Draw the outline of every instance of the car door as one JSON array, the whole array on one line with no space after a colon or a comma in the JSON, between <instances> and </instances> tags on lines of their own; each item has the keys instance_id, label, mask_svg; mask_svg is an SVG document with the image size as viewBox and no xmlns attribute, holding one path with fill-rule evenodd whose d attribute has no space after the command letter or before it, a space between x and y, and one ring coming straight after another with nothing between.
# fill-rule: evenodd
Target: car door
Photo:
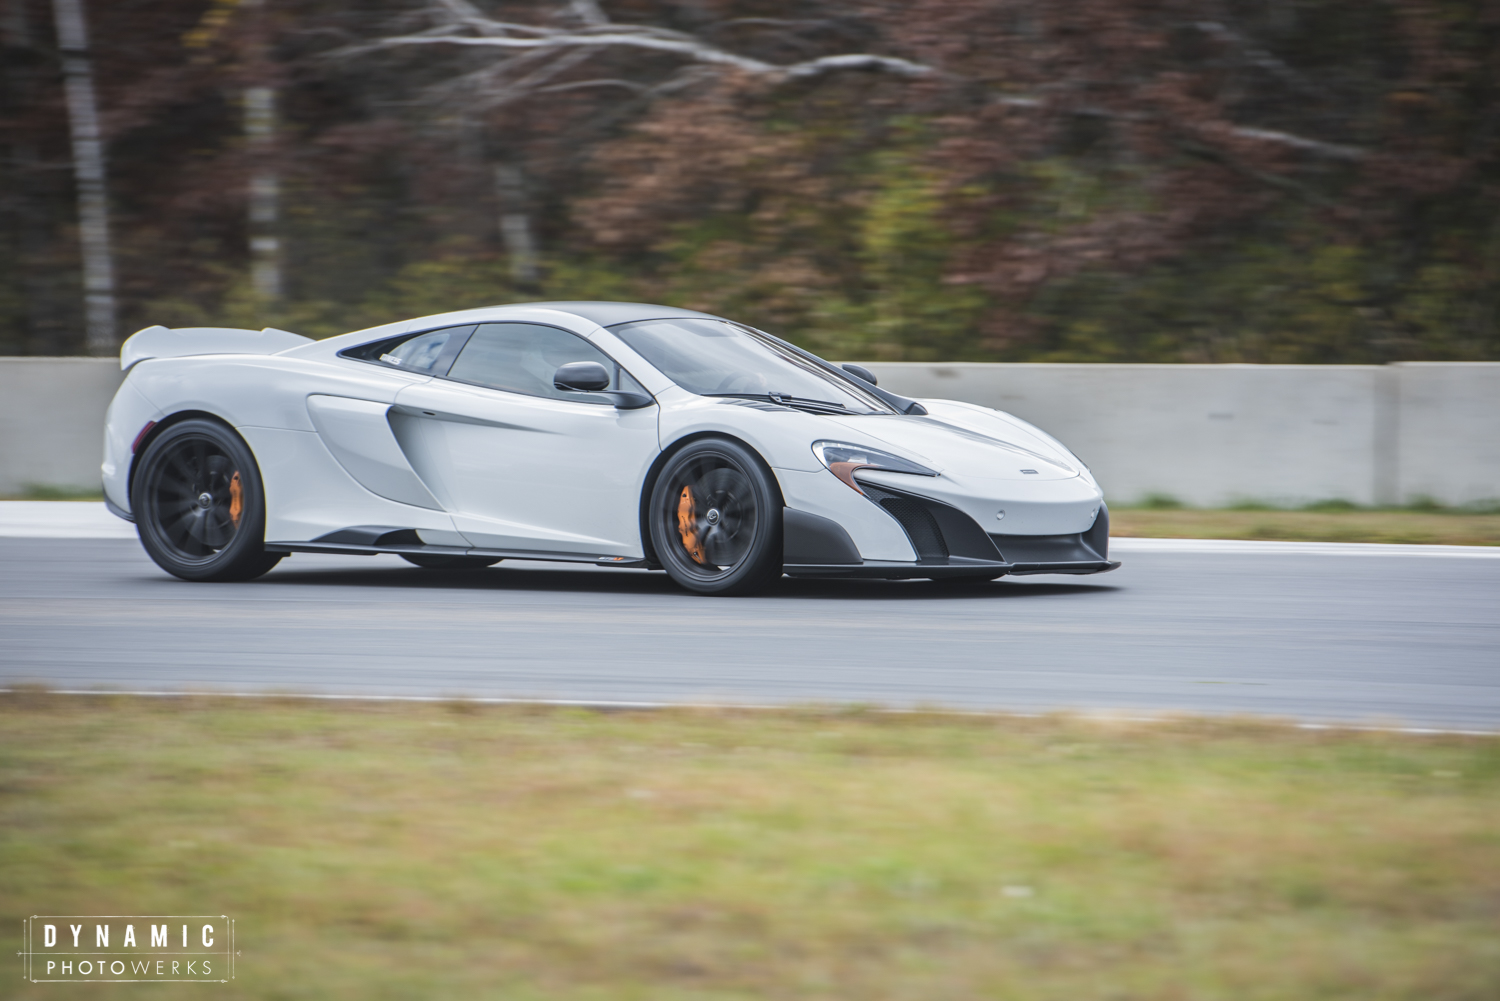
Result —
<instances>
[{"instance_id":1,"label":"car door","mask_svg":"<svg viewBox=\"0 0 1500 1001\"><path fill-rule=\"evenodd\" d=\"M401 390L390 416L392 428L418 475L454 518L456 526L475 547L596 555L642 556L638 498L647 469L659 451L656 406L621 411L607 395L555 389L551 378L560 364L596 360L615 375L610 388L644 393L643 389L611 359L583 337L542 323L484 323L471 335L444 377Z\"/></svg>"}]
</instances>

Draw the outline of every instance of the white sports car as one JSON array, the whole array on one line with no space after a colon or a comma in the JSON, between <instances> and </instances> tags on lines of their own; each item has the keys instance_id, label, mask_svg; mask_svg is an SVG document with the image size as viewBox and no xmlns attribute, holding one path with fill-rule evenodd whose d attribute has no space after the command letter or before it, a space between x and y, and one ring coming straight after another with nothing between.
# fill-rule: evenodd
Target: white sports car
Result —
<instances>
[{"instance_id":1,"label":"white sports car","mask_svg":"<svg viewBox=\"0 0 1500 1001\"><path fill-rule=\"evenodd\" d=\"M961 402L906 399L886 391L859 365L835 366L774 336L710 314L653 305L605 302L550 302L472 309L406 321L317 341L279 330L145 328L120 351L125 378L107 413L103 474L108 507L135 524L149 556L167 572L192 581L247 580L263 574L288 553L398 554L421 568L480 568L511 558L663 569L683 587L704 594L748 593L778 577L993 578L1009 574L1104 572L1120 565L1108 559L1108 515L1100 489L1083 463L1055 439L1009 414Z\"/></svg>"}]
</instances>

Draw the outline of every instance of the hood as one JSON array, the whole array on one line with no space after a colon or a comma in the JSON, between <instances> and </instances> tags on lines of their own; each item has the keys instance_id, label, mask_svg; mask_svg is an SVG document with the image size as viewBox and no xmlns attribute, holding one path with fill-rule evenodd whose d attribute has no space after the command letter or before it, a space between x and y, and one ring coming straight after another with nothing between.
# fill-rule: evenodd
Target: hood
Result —
<instances>
[{"instance_id":1,"label":"hood","mask_svg":"<svg viewBox=\"0 0 1500 1001\"><path fill-rule=\"evenodd\" d=\"M1083 474L1082 464L1064 448L1041 433L1029 431L1021 422L1006 421L1001 414L964 404L944 406L946 401L931 401L928 416L866 416L855 418L825 417L864 437L895 446L894 450L932 466L936 471L970 478L1026 481L1069 479Z\"/></svg>"}]
</instances>

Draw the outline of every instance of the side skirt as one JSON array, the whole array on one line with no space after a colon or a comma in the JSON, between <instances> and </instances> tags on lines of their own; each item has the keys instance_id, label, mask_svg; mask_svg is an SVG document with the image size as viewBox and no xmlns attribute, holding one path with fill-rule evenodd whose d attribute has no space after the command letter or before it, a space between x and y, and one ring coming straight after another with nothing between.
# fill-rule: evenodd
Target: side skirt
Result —
<instances>
[{"instance_id":1,"label":"side skirt","mask_svg":"<svg viewBox=\"0 0 1500 1001\"><path fill-rule=\"evenodd\" d=\"M660 569L660 565L645 559L613 556L595 556L572 553L557 553L522 550L511 550L407 544L363 545L343 543L314 542L266 543L264 547L267 552L292 553L296 552L353 555L401 554L405 553L434 555L475 556L514 560L576 563L603 566L654 569Z\"/></svg>"}]
</instances>

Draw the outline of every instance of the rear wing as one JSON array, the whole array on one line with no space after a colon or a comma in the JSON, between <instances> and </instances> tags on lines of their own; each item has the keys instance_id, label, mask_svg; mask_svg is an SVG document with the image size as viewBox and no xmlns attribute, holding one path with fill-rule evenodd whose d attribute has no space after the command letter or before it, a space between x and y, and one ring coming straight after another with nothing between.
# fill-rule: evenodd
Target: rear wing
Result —
<instances>
[{"instance_id":1,"label":"rear wing","mask_svg":"<svg viewBox=\"0 0 1500 1001\"><path fill-rule=\"evenodd\" d=\"M244 329L204 327L171 329L158 325L141 329L121 345L121 370L127 371L139 362L151 359L198 355L231 354L271 355L312 342L311 338L273 328L256 331Z\"/></svg>"}]
</instances>

